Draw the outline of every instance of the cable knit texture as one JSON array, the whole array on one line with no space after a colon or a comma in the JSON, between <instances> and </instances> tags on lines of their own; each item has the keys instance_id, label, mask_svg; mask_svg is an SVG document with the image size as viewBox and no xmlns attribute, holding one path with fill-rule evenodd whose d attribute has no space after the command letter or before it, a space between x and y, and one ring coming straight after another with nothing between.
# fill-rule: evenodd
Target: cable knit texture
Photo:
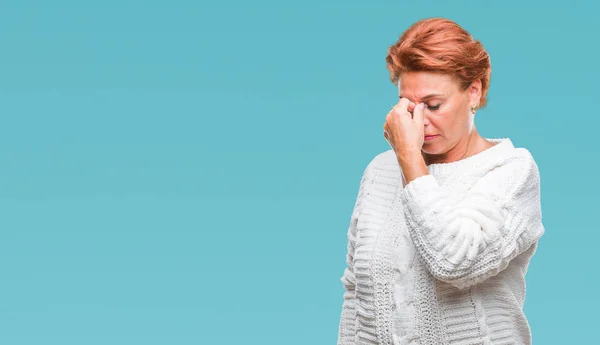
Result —
<instances>
[{"instance_id":1,"label":"cable knit texture","mask_svg":"<svg viewBox=\"0 0 600 345\"><path fill-rule=\"evenodd\" d=\"M386 345L505 344L527 345L532 342L529 324L523 312L525 296L525 276L539 239L545 231L542 223L539 170L528 149L514 147L509 138L486 139L496 145L477 154L455 162L428 165L429 173L402 186L402 174L394 152L390 150L380 153L367 165L361 180L348 231L346 267L341 278L344 291L337 345L382 344Z\"/></svg>"}]
</instances>

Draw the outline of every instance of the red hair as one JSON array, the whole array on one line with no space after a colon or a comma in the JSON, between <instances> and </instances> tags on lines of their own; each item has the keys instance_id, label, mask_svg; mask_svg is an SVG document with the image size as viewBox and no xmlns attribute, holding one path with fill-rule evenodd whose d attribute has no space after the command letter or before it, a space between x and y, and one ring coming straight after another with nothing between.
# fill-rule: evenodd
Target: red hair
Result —
<instances>
[{"instance_id":1,"label":"red hair","mask_svg":"<svg viewBox=\"0 0 600 345\"><path fill-rule=\"evenodd\" d=\"M409 71L428 71L444 73L453 76L458 82L462 90L466 90L472 82L480 79L482 83L481 98L477 108L485 107L487 93L489 86L491 74L491 66L490 57L480 41L476 40L465 30L455 22L444 18L428 18L416 22L403 33L395 44L390 47L386 56L387 68L390 73L390 80L396 85L402 73Z\"/></svg>"}]
</instances>

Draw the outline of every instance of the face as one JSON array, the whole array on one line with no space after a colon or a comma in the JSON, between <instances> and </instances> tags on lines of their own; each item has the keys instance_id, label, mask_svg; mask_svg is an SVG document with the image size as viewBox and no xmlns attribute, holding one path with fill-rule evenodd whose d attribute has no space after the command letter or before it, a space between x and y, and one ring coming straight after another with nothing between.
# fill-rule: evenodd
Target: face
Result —
<instances>
[{"instance_id":1,"label":"face","mask_svg":"<svg viewBox=\"0 0 600 345\"><path fill-rule=\"evenodd\" d=\"M474 82L467 90L461 90L458 82L448 75L439 73L420 71L422 72L404 72L401 76L398 83L399 97L408 99L416 104L425 102L424 115L424 132L426 136L422 149L423 153L435 156L439 155L443 156L454 150L459 151L461 146L466 145L474 127L474 117L470 108L478 104L481 93L481 81ZM427 135L438 135L432 139L428 140Z\"/></svg>"}]
</instances>

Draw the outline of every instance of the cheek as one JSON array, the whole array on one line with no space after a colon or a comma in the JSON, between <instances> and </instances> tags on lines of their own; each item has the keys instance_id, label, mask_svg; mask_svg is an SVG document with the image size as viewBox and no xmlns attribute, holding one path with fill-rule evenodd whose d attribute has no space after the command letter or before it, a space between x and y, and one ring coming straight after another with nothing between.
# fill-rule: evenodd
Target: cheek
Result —
<instances>
[{"instance_id":1,"label":"cheek","mask_svg":"<svg viewBox=\"0 0 600 345\"><path fill-rule=\"evenodd\" d=\"M461 131L462 125L465 122L464 119L458 117L455 109L448 109L448 110L434 114L430 114L429 120L432 126L439 130L447 135L451 135L457 131Z\"/></svg>"},{"instance_id":2,"label":"cheek","mask_svg":"<svg viewBox=\"0 0 600 345\"><path fill-rule=\"evenodd\" d=\"M430 126L434 127L437 131L443 132L448 130L451 123L448 119L449 114L443 113L437 113L435 114L431 114L428 119L429 119Z\"/></svg>"}]
</instances>

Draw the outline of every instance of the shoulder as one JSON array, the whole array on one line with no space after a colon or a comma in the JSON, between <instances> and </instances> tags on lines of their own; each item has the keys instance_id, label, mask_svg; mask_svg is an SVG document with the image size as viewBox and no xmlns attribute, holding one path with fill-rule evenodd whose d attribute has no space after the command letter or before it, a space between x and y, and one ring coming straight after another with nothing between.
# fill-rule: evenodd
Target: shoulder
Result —
<instances>
[{"instance_id":1,"label":"shoulder","mask_svg":"<svg viewBox=\"0 0 600 345\"><path fill-rule=\"evenodd\" d=\"M488 189L490 188L497 189L507 196L518 194L524 190L533 191L539 191L540 179L539 168L531 152L525 148L519 147L511 150L509 154L501 156L494 160L490 161L482 177L477 184L481 187Z\"/></svg>"},{"instance_id":2,"label":"shoulder","mask_svg":"<svg viewBox=\"0 0 600 345\"><path fill-rule=\"evenodd\" d=\"M365 170L378 170L394 168L399 169L395 152L391 149L378 153L369 161Z\"/></svg>"},{"instance_id":3,"label":"shoulder","mask_svg":"<svg viewBox=\"0 0 600 345\"><path fill-rule=\"evenodd\" d=\"M368 187L368 185L375 183L380 171L384 170L395 169L399 171L399 168L394 151L390 149L390 150L385 151L378 153L367 162L364 167L360 184L363 189Z\"/></svg>"},{"instance_id":4,"label":"shoulder","mask_svg":"<svg viewBox=\"0 0 600 345\"><path fill-rule=\"evenodd\" d=\"M504 168L505 171L511 173L515 175L521 179L527 179L534 178L539 175L539 169L537 164L531 152L525 148L519 147L513 149L512 154L499 161L499 166Z\"/></svg>"},{"instance_id":5,"label":"shoulder","mask_svg":"<svg viewBox=\"0 0 600 345\"><path fill-rule=\"evenodd\" d=\"M540 185L540 175L539 168L531 152L524 148L516 148L517 156L514 170L515 178L511 187L510 193L515 194L527 190L527 191L539 193Z\"/></svg>"}]
</instances>

